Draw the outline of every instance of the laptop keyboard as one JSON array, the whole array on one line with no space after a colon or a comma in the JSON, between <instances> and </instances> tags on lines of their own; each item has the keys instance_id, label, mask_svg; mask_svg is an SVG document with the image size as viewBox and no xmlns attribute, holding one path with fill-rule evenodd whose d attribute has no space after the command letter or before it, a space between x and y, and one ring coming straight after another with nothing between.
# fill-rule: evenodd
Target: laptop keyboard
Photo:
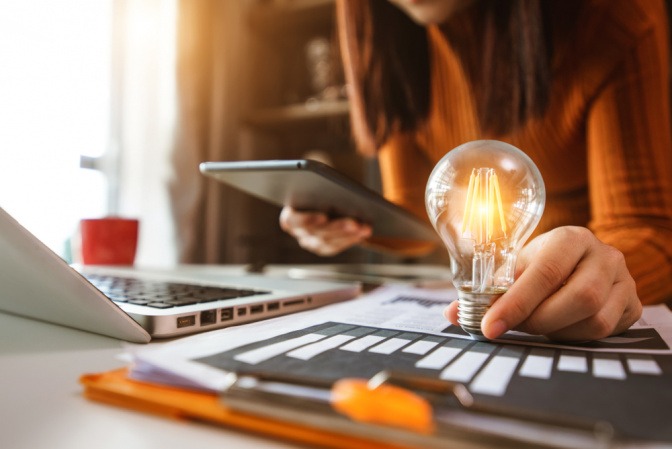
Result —
<instances>
[{"instance_id":1,"label":"laptop keyboard","mask_svg":"<svg viewBox=\"0 0 672 449\"><path fill-rule=\"evenodd\" d=\"M168 282L104 275L86 275L86 279L111 299L116 302L147 306L160 309L164 309L176 307L258 295L269 294L269 291L221 287L205 286L175 282Z\"/></svg>"}]
</instances>

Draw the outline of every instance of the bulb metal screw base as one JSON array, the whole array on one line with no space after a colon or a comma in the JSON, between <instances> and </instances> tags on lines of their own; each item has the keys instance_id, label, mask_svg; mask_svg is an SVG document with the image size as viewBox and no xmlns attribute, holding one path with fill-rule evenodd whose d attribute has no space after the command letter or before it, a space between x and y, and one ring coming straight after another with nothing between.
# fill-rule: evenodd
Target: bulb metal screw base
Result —
<instances>
[{"instance_id":1,"label":"bulb metal screw base","mask_svg":"<svg viewBox=\"0 0 672 449\"><path fill-rule=\"evenodd\" d=\"M483 334L481 330L481 324L483 317L493 303L500 297L503 292L499 291L495 292L479 293L469 292L471 291L458 290L458 296L459 300L458 307L458 322L461 328L466 332L474 339L478 341L490 341Z\"/></svg>"}]
</instances>

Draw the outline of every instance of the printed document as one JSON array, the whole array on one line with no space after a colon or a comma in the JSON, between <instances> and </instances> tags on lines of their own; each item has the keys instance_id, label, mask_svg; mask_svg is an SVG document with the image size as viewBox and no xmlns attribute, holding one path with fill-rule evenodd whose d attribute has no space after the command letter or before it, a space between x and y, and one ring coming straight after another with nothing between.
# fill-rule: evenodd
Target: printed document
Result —
<instances>
[{"instance_id":1,"label":"printed document","mask_svg":"<svg viewBox=\"0 0 672 449\"><path fill-rule=\"evenodd\" d=\"M666 306L646 306L641 320L622 334L599 340L572 344L553 342L541 337L510 331L500 339L490 342L475 341L458 327L450 324L443 316L443 309L458 296L454 289L427 289L390 284L357 299L301 313L202 334L158 345L130 348L132 378L210 391L221 391L228 381L227 373L289 373L329 381L347 377L369 378L384 369L463 383L476 398L496 404L597 419L606 418L628 437L672 441L672 427L668 418L672 403L672 314Z\"/></svg>"}]
</instances>

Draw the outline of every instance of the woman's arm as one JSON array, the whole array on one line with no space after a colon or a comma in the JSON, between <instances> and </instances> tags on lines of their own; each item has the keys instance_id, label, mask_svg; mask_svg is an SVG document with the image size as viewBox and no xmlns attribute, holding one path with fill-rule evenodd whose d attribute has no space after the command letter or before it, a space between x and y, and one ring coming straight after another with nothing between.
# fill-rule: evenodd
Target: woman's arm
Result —
<instances>
[{"instance_id":1,"label":"woman's arm","mask_svg":"<svg viewBox=\"0 0 672 449\"><path fill-rule=\"evenodd\" d=\"M588 114L587 129L589 180L592 220L589 226L599 239L623 252L629 270L636 282L639 298L644 303L655 303L672 299L672 190L672 140L670 135L669 84L669 47L663 2L635 2L627 6L632 9L641 4L638 16L619 17L619 10L615 10L613 20L631 24L637 20L641 23L636 40L629 51L624 52L622 61L612 71L609 78L594 100Z\"/></svg>"},{"instance_id":2,"label":"woman's arm","mask_svg":"<svg viewBox=\"0 0 672 449\"><path fill-rule=\"evenodd\" d=\"M389 200L406 209L424 221L428 221L424 199L426 184L434 165L424 153L413 136L402 134L396 134L379 151L378 158L381 174L383 195Z\"/></svg>"}]
</instances>

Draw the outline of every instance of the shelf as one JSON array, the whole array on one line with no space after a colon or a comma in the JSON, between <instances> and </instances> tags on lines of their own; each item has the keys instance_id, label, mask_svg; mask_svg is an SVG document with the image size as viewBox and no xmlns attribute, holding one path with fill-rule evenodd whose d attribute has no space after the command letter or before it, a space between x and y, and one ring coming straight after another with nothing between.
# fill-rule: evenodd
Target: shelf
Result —
<instances>
[{"instance_id":1,"label":"shelf","mask_svg":"<svg viewBox=\"0 0 672 449\"><path fill-rule=\"evenodd\" d=\"M321 23L329 23L333 21L333 12L335 8L335 0L267 0L258 2L251 10L250 15L250 22L255 29L268 31L275 30L290 30L294 32L301 30L309 30Z\"/></svg>"},{"instance_id":2,"label":"shelf","mask_svg":"<svg viewBox=\"0 0 672 449\"><path fill-rule=\"evenodd\" d=\"M265 0L260 2L256 5L262 9L266 9L289 13L294 12L313 12L317 9L331 8L335 8L335 0Z\"/></svg>"},{"instance_id":3,"label":"shelf","mask_svg":"<svg viewBox=\"0 0 672 449\"><path fill-rule=\"evenodd\" d=\"M267 108L257 110L248 115L245 120L246 123L255 126L263 127L265 126L270 127L294 124L299 124L329 119L347 119L349 112L349 102L344 100L336 101L295 104L281 107Z\"/></svg>"}]
</instances>

